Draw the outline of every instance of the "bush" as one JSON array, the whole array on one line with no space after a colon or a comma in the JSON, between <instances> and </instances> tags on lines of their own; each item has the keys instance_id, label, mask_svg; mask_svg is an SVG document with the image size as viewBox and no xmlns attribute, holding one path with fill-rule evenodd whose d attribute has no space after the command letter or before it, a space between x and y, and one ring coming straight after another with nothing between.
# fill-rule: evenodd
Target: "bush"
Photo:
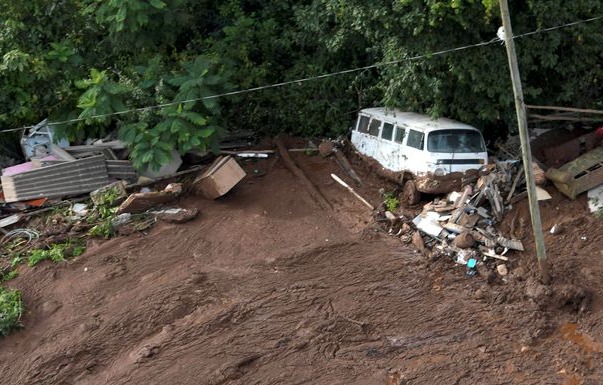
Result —
<instances>
[{"instance_id":1,"label":"bush","mask_svg":"<svg viewBox=\"0 0 603 385\"><path fill-rule=\"evenodd\" d=\"M21 293L17 290L10 290L0 286L0 336L5 336L12 330L20 326L20 320L23 310L21 298Z\"/></svg>"}]
</instances>

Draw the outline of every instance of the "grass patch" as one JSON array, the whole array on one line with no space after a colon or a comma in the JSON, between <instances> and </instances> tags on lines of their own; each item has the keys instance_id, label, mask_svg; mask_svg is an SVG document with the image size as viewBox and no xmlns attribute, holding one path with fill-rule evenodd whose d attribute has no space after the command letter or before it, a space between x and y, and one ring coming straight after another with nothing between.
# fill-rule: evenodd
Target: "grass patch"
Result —
<instances>
[{"instance_id":1,"label":"grass patch","mask_svg":"<svg viewBox=\"0 0 603 385\"><path fill-rule=\"evenodd\" d=\"M21 293L17 290L10 290L4 287L0 286L0 336L5 336L12 330L21 326L20 321L23 310L23 307L21 299Z\"/></svg>"},{"instance_id":2,"label":"grass patch","mask_svg":"<svg viewBox=\"0 0 603 385\"><path fill-rule=\"evenodd\" d=\"M16 278L19 274L17 270L12 270L1 277L3 282Z\"/></svg>"},{"instance_id":3,"label":"grass patch","mask_svg":"<svg viewBox=\"0 0 603 385\"><path fill-rule=\"evenodd\" d=\"M35 249L30 251L28 257L28 266L32 267L45 260L50 260L54 262L61 262L65 261L69 258L76 257L84 253L85 249L84 245L69 242L67 243L52 244L49 249Z\"/></svg>"}]
</instances>

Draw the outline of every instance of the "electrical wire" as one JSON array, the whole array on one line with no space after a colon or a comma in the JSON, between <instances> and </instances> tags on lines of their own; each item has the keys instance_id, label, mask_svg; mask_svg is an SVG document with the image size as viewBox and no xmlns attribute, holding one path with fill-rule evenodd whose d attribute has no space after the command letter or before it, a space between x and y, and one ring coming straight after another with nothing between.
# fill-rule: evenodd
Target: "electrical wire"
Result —
<instances>
[{"instance_id":1,"label":"electrical wire","mask_svg":"<svg viewBox=\"0 0 603 385\"><path fill-rule=\"evenodd\" d=\"M320 75L255 87L212 95L203 97L184 100L131 109L104 114L95 115L84 118L78 118L55 122L48 123L49 126L54 126L74 123L90 119L95 119L122 115L137 112L141 112L200 101L220 98L254 92L317 80L388 66L410 61L433 57L466 50L471 48L487 46L502 41L497 37L492 40L418 55L398 60L389 61ZM582 20L579 20L543 29L533 31L513 36L513 40L555 30L574 26L603 19L603 15ZM11 129L1 130L0 133L21 131L33 128L36 125L29 125Z\"/></svg>"}]
</instances>

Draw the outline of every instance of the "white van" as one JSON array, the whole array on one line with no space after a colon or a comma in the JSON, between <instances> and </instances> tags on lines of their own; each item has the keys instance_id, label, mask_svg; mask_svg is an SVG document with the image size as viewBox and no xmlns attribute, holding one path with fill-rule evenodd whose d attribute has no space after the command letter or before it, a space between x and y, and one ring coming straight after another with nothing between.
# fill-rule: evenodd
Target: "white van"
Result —
<instances>
[{"instance_id":1,"label":"white van","mask_svg":"<svg viewBox=\"0 0 603 385\"><path fill-rule=\"evenodd\" d=\"M383 108L369 108L360 111L355 125L352 130L351 142L360 154L379 163L378 169L382 175L399 183L404 183L403 200L412 204L419 202L420 193L439 194L450 192L475 179L480 168L487 164L488 157L484 140L480 131L474 127L445 118L433 119L426 115Z\"/></svg>"}]
</instances>

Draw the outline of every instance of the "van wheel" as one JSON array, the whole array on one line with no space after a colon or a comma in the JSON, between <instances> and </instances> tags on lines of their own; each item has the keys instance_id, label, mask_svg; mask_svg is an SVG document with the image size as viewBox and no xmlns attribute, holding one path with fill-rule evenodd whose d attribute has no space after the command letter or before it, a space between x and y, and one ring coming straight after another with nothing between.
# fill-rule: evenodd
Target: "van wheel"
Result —
<instances>
[{"instance_id":1,"label":"van wheel","mask_svg":"<svg viewBox=\"0 0 603 385\"><path fill-rule=\"evenodd\" d=\"M403 190L403 199L404 203L411 206L419 203L421 197L421 193L417 189L414 180L409 180L405 182Z\"/></svg>"}]
</instances>

